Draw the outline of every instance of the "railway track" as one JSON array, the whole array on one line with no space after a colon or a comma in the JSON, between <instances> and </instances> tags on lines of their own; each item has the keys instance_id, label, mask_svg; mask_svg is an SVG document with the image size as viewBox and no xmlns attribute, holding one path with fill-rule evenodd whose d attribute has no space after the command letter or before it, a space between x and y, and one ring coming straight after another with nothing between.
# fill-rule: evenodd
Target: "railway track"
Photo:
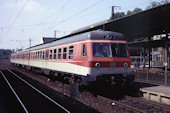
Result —
<instances>
[{"instance_id":1,"label":"railway track","mask_svg":"<svg viewBox=\"0 0 170 113\"><path fill-rule=\"evenodd\" d=\"M147 113L170 113L170 106L166 105L164 105L150 101L146 100L142 98L138 98L127 96L124 97L124 98L118 101L115 101L116 104L122 108L126 110L134 112Z\"/></svg>"},{"instance_id":2,"label":"railway track","mask_svg":"<svg viewBox=\"0 0 170 113\"><path fill-rule=\"evenodd\" d=\"M87 105L88 106L90 106L95 109L99 111L100 112L108 113L117 112L123 112L130 113L134 112L141 113L170 113L170 106L162 105L161 103L161 105L154 102L148 101L142 98L138 98L126 96L122 99L117 101L110 99L107 98L102 96L97 95L97 97L93 97L93 96L85 93L81 93L80 96L82 98L78 98L77 100ZM68 91L70 89L64 89ZM55 87L57 87L56 84L55 82ZM95 103L90 103L90 102L94 102ZM88 100L87 102L85 101ZM89 98L90 97L92 98Z\"/></svg>"},{"instance_id":3,"label":"railway track","mask_svg":"<svg viewBox=\"0 0 170 113\"><path fill-rule=\"evenodd\" d=\"M1 70L2 68L7 71L0 71L1 77L4 78L4 79L8 85L19 102L24 110L25 113L34 112L42 112L42 111L39 106L49 107L49 109L44 109L42 110L53 112L55 111L56 112L70 113L70 111L69 111L65 108L59 104L54 100L42 92L38 89L22 78L21 77L10 70L8 68L1 66ZM37 107L34 106L36 102L37 106ZM13 112L15 112L14 110ZM20 91L21 90L23 91Z\"/></svg>"},{"instance_id":4,"label":"railway track","mask_svg":"<svg viewBox=\"0 0 170 113\"><path fill-rule=\"evenodd\" d=\"M2 68L0 64L0 80L4 79L3 78L3 74L9 82L20 99L20 100L25 107L26 108L25 112L48 112L55 113L53 112L59 113L57 112L72 113L78 112L85 113L98 113L98 111L90 107L83 104L78 101L68 97L67 95L63 95L62 93L57 91L50 87L45 85L39 81L38 80L34 80L26 75L30 73L28 72L24 73L24 74L17 71L11 68L7 65L2 65L7 68ZM11 106L14 106L13 111L10 110L9 112L11 112L15 111L15 107L17 109L15 105L11 104ZM9 105L7 103L6 106L10 109ZM53 83L56 89L56 84L53 82L52 82ZM45 83L47 83L51 81L45 81ZM23 108L20 104L21 109L23 109ZM5 94L8 93L9 89ZM62 90L65 90L63 87ZM14 95L13 98L16 98ZM3 80L5 84L5 80ZM26 88L23 87L28 87ZM57 109L62 109L60 110ZM46 103L47 101L47 105Z\"/></svg>"}]
</instances>

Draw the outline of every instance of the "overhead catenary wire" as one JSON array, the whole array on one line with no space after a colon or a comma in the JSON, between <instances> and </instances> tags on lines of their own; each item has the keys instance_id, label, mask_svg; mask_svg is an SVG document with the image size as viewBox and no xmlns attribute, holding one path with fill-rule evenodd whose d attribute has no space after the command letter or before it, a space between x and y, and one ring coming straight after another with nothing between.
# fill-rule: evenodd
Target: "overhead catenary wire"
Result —
<instances>
[{"instance_id":1,"label":"overhead catenary wire","mask_svg":"<svg viewBox=\"0 0 170 113\"><path fill-rule=\"evenodd\" d=\"M53 21L42 23L28 24L22 25L18 25L12 27L14 28L22 28L31 27L42 26L48 24L59 22L62 22L57 20L56 20L54 21ZM0 26L2 29L7 29L11 26Z\"/></svg>"},{"instance_id":2,"label":"overhead catenary wire","mask_svg":"<svg viewBox=\"0 0 170 113\"><path fill-rule=\"evenodd\" d=\"M40 34L48 31L54 27L63 23L67 21L72 19L77 16L88 10L101 3L103 0L99 0L99 1L89 6L82 10L67 18L60 22L55 24L40 32L34 35L35 36L39 35Z\"/></svg>"},{"instance_id":3,"label":"overhead catenary wire","mask_svg":"<svg viewBox=\"0 0 170 113\"><path fill-rule=\"evenodd\" d=\"M81 17L82 17L93 14L93 16L97 13L97 11L93 10L91 11L90 13L92 14L89 14L89 12L85 10L85 11L83 11L82 13L79 14L78 13L75 13L75 15L78 14L77 16L74 17L72 17L73 15L71 15L70 17L66 17L67 15L64 15L65 16L65 18L62 18L63 20L57 20L55 19L55 20L52 19L57 18L60 19L60 18L57 17L61 17L63 15L59 14L60 16L58 16L58 13L55 14L55 13L53 13L55 10L53 10L53 12L47 14L49 14L49 16L48 16L43 19L43 18L41 18L42 19L42 21L41 20L38 23L35 23L35 24L28 24L28 25L17 25L15 24L12 26L12 28L9 30L9 32L8 32L9 35L9 32L11 33L12 32L12 30L17 30L17 28L16 27L21 27L21 28L19 29L20 30L22 27L23 29L26 29L26 30L29 29L29 32L30 30L33 30L33 32L32 33L25 32L26 35L25 36L30 38L31 37L31 38L34 38L35 37L34 34L35 34L36 36L40 36L41 35L53 34L53 31L52 31L53 29L52 28L54 28L55 31L55 27L57 29L56 27L58 24L60 26L66 23L66 22L68 22L68 21L70 22L69 20L71 20L72 19L73 20L74 19L75 20L76 19L77 20L77 19L81 19ZM9 29L10 28L10 26L5 26L3 27L3 26L0 26L1 29L1 33L5 34L6 31L7 31L7 29ZM64 2L62 2L62 4L57 4L57 5L62 5L56 9L59 9L61 7L62 8L61 6L68 7L63 5L64 3L65 2L66 5L71 3L66 3L69 2L69 0L66 0ZM103 10L104 8L98 8L98 10L100 10L100 11L98 11L98 12L100 12L100 13L103 12ZM52 15L52 13L55 15L53 17L50 17L50 15ZM127 7L122 7L122 9L127 8ZM139 3L141 4L140 2L134 4L139 4ZM62 31L61 29L59 33L61 33ZM64 12L60 10L60 13L62 12ZM109 9L111 7L109 6L109 8L106 8ZM59 30L61 27L58 27ZM47 32L50 31L51 33ZM150 1L150 0L147 0L147 1ZM98 1L95 1L93 3ZM34 31L37 30L37 32ZM144 3L142 2L142 4ZM55 3L53 5L55 5ZM93 13L91 13L92 11ZM42 26L43 24L44 26ZM42 30L41 28L43 28ZM65 31L64 29L63 31ZM38 32L40 32L39 34ZM26 1L26 0L23 1ZM89 4L92 5L92 4ZM78 9L77 12L78 12ZM50 19L47 19L50 18ZM35 29L35 30L32 29ZM110 11L108 10L108 11ZM106 16L108 16L106 15ZM89 16L88 17L89 18ZM53 18L53 17L55 17ZM71 18L69 19L69 18ZM64 27L62 26L62 27ZM38 28L38 27L40 27ZM102 1L102 0L101 0ZM57 2L57 1L56 2ZM100 2L100 1L99 1ZM103 4L103 3L102 3ZM111 5L111 4L110 4ZM106 5L107 6L107 5ZM87 7L87 6L86 6ZM88 10L88 9L87 9ZM80 10L79 10L80 11ZM110 14L110 13L109 13ZM90 17L91 17L91 16ZM68 19L68 20L67 20ZM100 20L99 20L100 21ZM42 23L41 23L42 22ZM92 22L91 22L92 23ZM14 28L15 27L15 28ZM36 28L37 27L37 28ZM67 29L66 29L67 30ZM71 30L70 30L71 31ZM16 33L16 32L15 32ZM37 33L38 33L38 34ZM43 33L43 34L42 34ZM64 34L64 33L63 33ZM60 34L59 35L60 35Z\"/></svg>"},{"instance_id":4,"label":"overhead catenary wire","mask_svg":"<svg viewBox=\"0 0 170 113\"><path fill-rule=\"evenodd\" d=\"M55 24L47 29L48 30L49 30L55 26L63 23L69 20L70 20L75 17L79 15L87 10L91 9L92 8L102 2L104 0L101 0L97 2L84 9L77 13L65 19L60 23Z\"/></svg>"},{"instance_id":5,"label":"overhead catenary wire","mask_svg":"<svg viewBox=\"0 0 170 113\"><path fill-rule=\"evenodd\" d=\"M59 9L57 7L56 11L49 15L40 22L33 24L21 25L13 26L13 28L18 28L19 27L20 28L29 27L42 26L48 24L56 23L57 21L57 23L60 22L62 21L60 21L55 19L55 20L47 22L44 22L56 14L56 12L61 10L61 9L67 5L68 5L71 0L67 0ZM11 26L12 25L8 26L7 27L8 24L5 25L7 26L0 26L2 29L9 29ZM59 1L55 2L58 3L58 2ZM14 9L13 7L12 9ZM9 18L8 19L9 21Z\"/></svg>"},{"instance_id":6,"label":"overhead catenary wire","mask_svg":"<svg viewBox=\"0 0 170 113\"><path fill-rule=\"evenodd\" d=\"M19 0L16 0L14 4L11 9L9 16L7 20L6 25L8 25L10 19L17 4L17 1ZM0 34L1 36L5 27L1 26L1 34Z\"/></svg>"},{"instance_id":7,"label":"overhead catenary wire","mask_svg":"<svg viewBox=\"0 0 170 113\"><path fill-rule=\"evenodd\" d=\"M48 24L57 23L58 22L59 23L63 21L56 20L56 19L52 21L46 22L45 21L54 15L57 11L57 9L55 12L49 15L44 19L40 22L38 23L33 24L23 25L13 26L13 29L15 26L15 28L19 27L23 28L24 27L31 27L40 26ZM97 13L103 12L103 11L108 9L112 7L113 6L109 6L109 7L102 9L101 9L97 11L91 12L88 14L81 15L78 17L83 17L88 15L92 15L93 13L93 15ZM58 10L62 9L63 7L64 6L64 7L69 4L69 1L72 1L70 0L68 0L68 1L67 0L63 6L62 4L62 8L61 6ZM7 29L11 26L0 26L3 30L6 29ZM125 6L127 7L123 7L122 9L126 9L132 7L130 6ZM141 5L145 2L140 3L142 2L135 4L136 5ZM152 0L148 0L148 2L150 1ZM7 20L9 20L8 18Z\"/></svg>"},{"instance_id":8,"label":"overhead catenary wire","mask_svg":"<svg viewBox=\"0 0 170 113\"><path fill-rule=\"evenodd\" d=\"M55 10L55 12L49 15L39 23L37 24L42 24L48 19L53 16L54 16L54 15L57 11L61 9L67 5L68 5L68 3L72 0L68 0L57 10Z\"/></svg>"},{"instance_id":9,"label":"overhead catenary wire","mask_svg":"<svg viewBox=\"0 0 170 113\"><path fill-rule=\"evenodd\" d=\"M10 26L5 34L6 36L8 34L17 20L20 15L23 11L29 0L26 0L26 1L23 6L19 12L16 16L13 22Z\"/></svg>"},{"instance_id":10,"label":"overhead catenary wire","mask_svg":"<svg viewBox=\"0 0 170 113\"><path fill-rule=\"evenodd\" d=\"M18 0L15 0L15 2L10 12L10 14L7 20L6 26L7 24L8 26L9 20L10 20L16 6L18 2Z\"/></svg>"}]
</instances>

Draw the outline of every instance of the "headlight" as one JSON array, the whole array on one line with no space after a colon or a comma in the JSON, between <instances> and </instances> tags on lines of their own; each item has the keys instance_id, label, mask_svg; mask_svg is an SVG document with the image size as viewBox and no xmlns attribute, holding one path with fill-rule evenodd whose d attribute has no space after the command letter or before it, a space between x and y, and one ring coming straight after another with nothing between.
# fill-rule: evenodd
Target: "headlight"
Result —
<instances>
[{"instance_id":1,"label":"headlight","mask_svg":"<svg viewBox=\"0 0 170 113\"><path fill-rule=\"evenodd\" d=\"M98 68L100 68L100 63L96 63L95 66Z\"/></svg>"},{"instance_id":2,"label":"headlight","mask_svg":"<svg viewBox=\"0 0 170 113\"><path fill-rule=\"evenodd\" d=\"M124 67L128 67L128 63L124 63Z\"/></svg>"}]
</instances>

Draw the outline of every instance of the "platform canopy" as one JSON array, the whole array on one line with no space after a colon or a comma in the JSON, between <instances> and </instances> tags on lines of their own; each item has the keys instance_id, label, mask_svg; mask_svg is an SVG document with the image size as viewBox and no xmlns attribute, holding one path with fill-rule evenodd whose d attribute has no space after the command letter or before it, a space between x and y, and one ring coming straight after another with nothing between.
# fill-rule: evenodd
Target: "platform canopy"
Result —
<instances>
[{"instance_id":1,"label":"platform canopy","mask_svg":"<svg viewBox=\"0 0 170 113\"><path fill-rule=\"evenodd\" d=\"M104 21L94 24L88 26L80 29L73 32L72 33L71 35L73 35L89 31L98 29L102 29L112 31L120 32L124 34L127 38L128 41L132 41L140 37L151 37L151 36L160 34L165 33L170 33L170 3L164 5L151 9L135 14L127 16L124 17L119 19L113 20L108 20Z\"/></svg>"}]
</instances>

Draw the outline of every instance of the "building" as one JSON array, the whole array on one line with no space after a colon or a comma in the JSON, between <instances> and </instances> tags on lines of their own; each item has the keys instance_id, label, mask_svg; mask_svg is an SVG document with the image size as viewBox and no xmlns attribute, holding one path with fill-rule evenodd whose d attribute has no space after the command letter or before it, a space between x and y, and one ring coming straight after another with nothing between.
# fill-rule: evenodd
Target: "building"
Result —
<instances>
[{"instance_id":1,"label":"building","mask_svg":"<svg viewBox=\"0 0 170 113\"><path fill-rule=\"evenodd\" d=\"M48 37L42 37L40 41L40 44L42 44L50 42L56 40L56 38Z\"/></svg>"}]
</instances>

